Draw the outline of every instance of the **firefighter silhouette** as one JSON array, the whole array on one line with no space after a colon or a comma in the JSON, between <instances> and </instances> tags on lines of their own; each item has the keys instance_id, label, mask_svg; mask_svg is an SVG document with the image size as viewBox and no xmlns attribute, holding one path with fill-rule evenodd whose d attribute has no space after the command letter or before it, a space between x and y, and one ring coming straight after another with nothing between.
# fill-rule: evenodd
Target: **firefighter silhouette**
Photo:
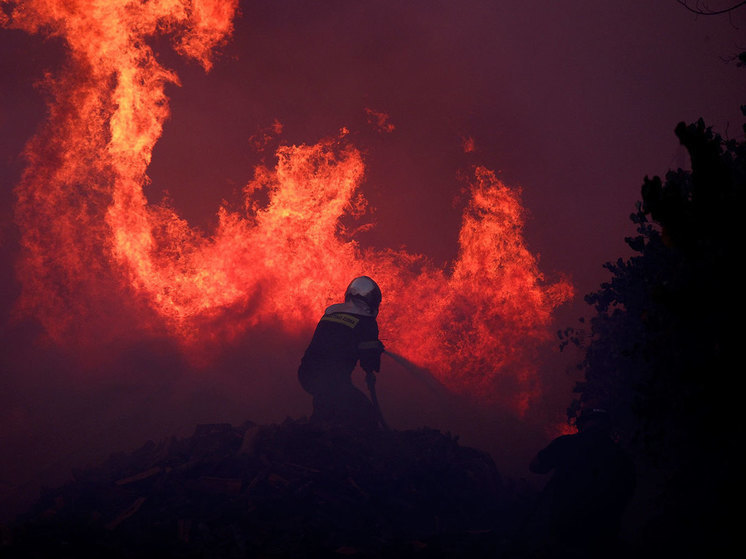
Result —
<instances>
[{"instance_id":1,"label":"firefighter silhouette","mask_svg":"<svg viewBox=\"0 0 746 559\"><path fill-rule=\"evenodd\" d=\"M345 290L345 302L328 307L318 324L298 370L299 383L313 398L312 423L363 429L375 429L381 421L374 390L375 374L380 370L380 357L384 347L378 338L379 331L376 319L382 296L379 286L369 276L361 276L354 279ZM351 375L358 362L366 374L373 402L352 384Z\"/></svg>"},{"instance_id":2,"label":"firefighter silhouette","mask_svg":"<svg viewBox=\"0 0 746 559\"><path fill-rule=\"evenodd\" d=\"M613 439L609 414L603 409L593 408L582 411L576 422L578 433L558 437L536 455L529 467L531 472L541 474L554 472L540 497L534 516L544 525L534 535L534 544L542 551L536 556L547 557L614 557L619 549L618 537L621 517L635 489L635 470L631 458Z\"/></svg>"}]
</instances>

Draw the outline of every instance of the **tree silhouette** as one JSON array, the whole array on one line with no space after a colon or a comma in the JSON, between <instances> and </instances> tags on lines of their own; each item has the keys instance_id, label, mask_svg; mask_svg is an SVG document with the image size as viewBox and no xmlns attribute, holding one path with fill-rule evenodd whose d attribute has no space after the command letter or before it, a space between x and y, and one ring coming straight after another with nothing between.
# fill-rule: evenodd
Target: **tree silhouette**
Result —
<instances>
[{"instance_id":1,"label":"tree silhouette","mask_svg":"<svg viewBox=\"0 0 746 559\"><path fill-rule=\"evenodd\" d=\"M571 418L582 405L606 406L614 417L621 440L635 450L639 460L659 472L666 481L661 496L662 511L655 530L650 530L648 548L671 553L669 537L686 532L690 539L680 547L687 553L699 548L712 550L713 541L727 540L727 516L721 516L723 495L727 495L742 474L735 466L741 435L741 392L735 387L743 369L738 352L743 341L744 295L742 265L745 238L746 142L722 139L701 121L691 124L679 123L674 132L691 157L691 171L670 170L663 181L658 177L643 179L642 198L630 219L636 224L637 235L625 239L636 255L605 265L612 277L585 300L596 309L587 332L562 332L563 342L574 341L584 346L584 380L576 385L577 398L567 412Z\"/></svg>"},{"instance_id":2,"label":"tree silhouette","mask_svg":"<svg viewBox=\"0 0 746 559\"><path fill-rule=\"evenodd\" d=\"M746 5L746 1L736 2L726 7L718 8L711 8L708 2L697 0L691 6L688 0L677 0L678 3L688 10L698 15L719 15L732 12L737 9Z\"/></svg>"}]
</instances>

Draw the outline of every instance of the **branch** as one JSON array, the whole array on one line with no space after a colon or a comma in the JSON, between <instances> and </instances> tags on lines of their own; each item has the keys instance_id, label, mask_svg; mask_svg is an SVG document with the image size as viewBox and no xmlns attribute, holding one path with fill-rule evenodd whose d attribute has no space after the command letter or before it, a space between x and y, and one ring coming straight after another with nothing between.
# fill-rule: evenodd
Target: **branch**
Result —
<instances>
[{"instance_id":1,"label":"branch","mask_svg":"<svg viewBox=\"0 0 746 559\"><path fill-rule=\"evenodd\" d=\"M726 13L731 12L738 8L746 5L746 1L742 1L735 4L727 8L719 10L709 10L705 4L705 9L703 10L697 8L693 8L689 6L687 0L677 0L677 2L689 11L696 14L701 15L718 15Z\"/></svg>"}]
</instances>

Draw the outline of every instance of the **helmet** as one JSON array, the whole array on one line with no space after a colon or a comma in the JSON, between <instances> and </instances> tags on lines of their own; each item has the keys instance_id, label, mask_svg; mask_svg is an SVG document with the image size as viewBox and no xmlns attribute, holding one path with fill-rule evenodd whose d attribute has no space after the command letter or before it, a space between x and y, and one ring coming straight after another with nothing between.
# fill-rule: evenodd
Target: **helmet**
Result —
<instances>
[{"instance_id":1,"label":"helmet","mask_svg":"<svg viewBox=\"0 0 746 559\"><path fill-rule=\"evenodd\" d=\"M363 306L372 316L376 316L382 299L382 294L380 289L374 280L367 276L361 276L354 279L348 286L345 293L345 301L353 304L357 306Z\"/></svg>"}]
</instances>

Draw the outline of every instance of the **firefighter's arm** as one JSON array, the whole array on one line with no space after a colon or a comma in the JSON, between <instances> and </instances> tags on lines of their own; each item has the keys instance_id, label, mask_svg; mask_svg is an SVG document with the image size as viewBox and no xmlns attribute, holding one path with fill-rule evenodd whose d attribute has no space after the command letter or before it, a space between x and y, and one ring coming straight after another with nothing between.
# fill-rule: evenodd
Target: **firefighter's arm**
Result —
<instances>
[{"instance_id":1,"label":"firefighter's arm","mask_svg":"<svg viewBox=\"0 0 746 559\"><path fill-rule=\"evenodd\" d=\"M380 367L381 355L384 350L384 346L381 341L376 339L376 340L363 341L358 344L358 348L360 356L360 365L366 373L376 372L380 371Z\"/></svg>"}]
</instances>

